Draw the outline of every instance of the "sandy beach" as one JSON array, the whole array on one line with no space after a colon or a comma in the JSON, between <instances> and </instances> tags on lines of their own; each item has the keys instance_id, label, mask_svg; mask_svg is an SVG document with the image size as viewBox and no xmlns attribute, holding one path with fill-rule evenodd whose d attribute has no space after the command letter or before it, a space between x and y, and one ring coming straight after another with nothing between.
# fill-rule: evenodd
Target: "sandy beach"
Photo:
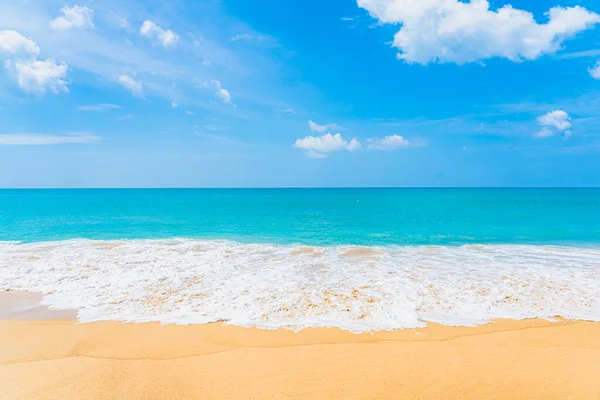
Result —
<instances>
[{"instance_id":1,"label":"sandy beach","mask_svg":"<svg viewBox=\"0 0 600 400\"><path fill-rule=\"evenodd\" d=\"M189 326L161 326L157 324L124 324L113 322L77 324L71 312L50 311L38 304L40 295L8 292L0 295L0 308L4 310L0 322L0 398L8 399L300 399L598 399L600 395L600 324L568 321L551 322L539 320L502 321L475 328L454 328L431 324L425 329L358 335L334 329L309 329L296 333L287 330L265 331L213 324Z\"/></svg>"}]
</instances>

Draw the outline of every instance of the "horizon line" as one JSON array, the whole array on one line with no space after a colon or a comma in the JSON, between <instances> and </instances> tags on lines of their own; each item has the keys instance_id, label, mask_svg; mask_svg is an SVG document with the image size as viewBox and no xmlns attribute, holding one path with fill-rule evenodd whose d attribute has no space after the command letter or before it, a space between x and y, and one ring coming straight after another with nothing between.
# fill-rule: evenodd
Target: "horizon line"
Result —
<instances>
[{"instance_id":1,"label":"horizon line","mask_svg":"<svg viewBox=\"0 0 600 400\"><path fill-rule=\"evenodd\" d=\"M248 189L259 190L288 189L600 189L600 186L258 186L254 187L236 186L223 186L189 187L167 186L145 187L116 187L108 186L106 187L0 187L0 190L250 190Z\"/></svg>"}]
</instances>

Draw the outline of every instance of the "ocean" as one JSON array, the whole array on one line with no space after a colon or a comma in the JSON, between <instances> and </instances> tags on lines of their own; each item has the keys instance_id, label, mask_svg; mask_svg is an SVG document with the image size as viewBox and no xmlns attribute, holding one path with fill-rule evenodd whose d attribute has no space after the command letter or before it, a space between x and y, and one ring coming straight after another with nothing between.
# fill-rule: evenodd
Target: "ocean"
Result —
<instances>
[{"instance_id":1,"label":"ocean","mask_svg":"<svg viewBox=\"0 0 600 400\"><path fill-rule=\"evenodd\" d=\"M421 327L430 321L450 325L477 325L501 318L564 318L600 321L600 189L181 189L99 190L0 190L0 290L27 290L45 293L44 303L59 308L76 308L81 322L104 320L190 324L220 321L236 325L275 328L337 327L356 332Z\"/></svg>"}]
</instances>

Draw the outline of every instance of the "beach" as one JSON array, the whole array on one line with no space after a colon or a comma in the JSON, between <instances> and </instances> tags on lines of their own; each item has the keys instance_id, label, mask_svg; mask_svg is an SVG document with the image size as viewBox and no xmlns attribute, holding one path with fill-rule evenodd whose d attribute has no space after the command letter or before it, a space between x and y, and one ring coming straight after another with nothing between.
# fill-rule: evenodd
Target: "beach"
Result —
<instances>
[{"instance_id":1,"label":"beach","mask_svg":"<svg viewBox=\"0 0 600 400\"><path fill-rule=\"evenodd\" d=\"M547 399L600 399L600 228L597 210L599 190L423 190L313 189L309 190L116 190L0 191L0 235L0 399L38 400L125 399Z\"/></svg>"},{"instance_id":2,"label":"beach","mask_svg":"<svg viewBox=\"0 0 600 400\"><path fill-rule=\"evenodd\" d=\"M430 324L425 328L358 334L336 329L307 329L297 332L282 329L270 331L213 324L181 326L152 323L139 324L111 322L78 324L71 313L51 311L38 304L40 295L5 292L0 295L0 306L4 311L0 325L0 391L2 399L251 399L440 399L597 399L600 391L597 373L600 368L600 324L591 322L530 320L520 321L501 320L478 327L452 327Z\"/></svg>"}]
</instances>

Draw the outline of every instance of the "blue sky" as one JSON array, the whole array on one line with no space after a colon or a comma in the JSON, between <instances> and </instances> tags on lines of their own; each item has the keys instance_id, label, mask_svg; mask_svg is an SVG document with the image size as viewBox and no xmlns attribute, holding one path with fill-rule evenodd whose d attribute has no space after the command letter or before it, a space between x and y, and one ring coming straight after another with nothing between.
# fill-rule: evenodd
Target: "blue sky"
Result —
<instances>
[{"instance_id":1,"label":"blue sky","mask_svg":"<svg viewBox=\"0 0 600 400\"><path fill-rule=\"evenodd\" d=\"M547 0L492 1L424 0L347 0L319 1L237 0L95 1L15 0L0 3L0 187L250 187L357 186L600 186L600 5L597 1Z\"/></svg>"}]
</instances>

